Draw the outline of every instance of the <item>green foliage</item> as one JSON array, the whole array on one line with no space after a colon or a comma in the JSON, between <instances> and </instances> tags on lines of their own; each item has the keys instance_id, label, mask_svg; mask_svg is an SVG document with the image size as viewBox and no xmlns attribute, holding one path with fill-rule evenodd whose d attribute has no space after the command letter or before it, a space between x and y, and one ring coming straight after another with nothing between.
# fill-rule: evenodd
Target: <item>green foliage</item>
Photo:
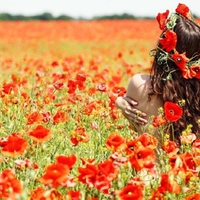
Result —
<instances>
[{"instance_id":1,"label":"green foliage","mask_svg":"<svg viewBox=\"0 0 200 200\"><path fill-rule=\"evenodd\" d=\"M30 16L18 15L12 15L8 13L0 13L0 20L4 21L8 21L23 20L72 20L73 18L69 16L65 15L61 15L57 17L54 17L51 13L45 12L45 13L37 15Z\"/></svg>"},{"instance_id":2,"label":"green foliage","mask_svg":"<svg viewBox=\"0 0 200 200\"><path fill-rule=\"evenodd\" d=\"M30 16L18 15L14 15L7 13L0 13L0 21L7 21L24 20L88 20L88 19L82 17L76 18L78 19L71 17L72 16L62 14L62 15L55 17L50 13L48 12L44 12L46 13L35 15ZM116 14L110 15L96 16L90 19L89 20L99 20L116 19L120 20L129 19L154 19L151 17L137 17L131 14L125 13L123 14Z\"/></svg>"}]
</instances>

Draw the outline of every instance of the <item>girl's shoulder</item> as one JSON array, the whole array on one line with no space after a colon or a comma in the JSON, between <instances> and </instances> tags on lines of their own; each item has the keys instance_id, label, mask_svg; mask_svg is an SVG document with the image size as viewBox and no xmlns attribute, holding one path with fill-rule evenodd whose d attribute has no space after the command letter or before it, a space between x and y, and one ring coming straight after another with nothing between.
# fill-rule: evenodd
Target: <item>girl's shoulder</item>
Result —
<instances>
[{"instance_id":1,"label":"girl's shoulder","mask_svg":"<svg viewBox=\"0 0 200 200\"><path fill-rule=\"evenodd\" d=\"M135 74L131 79L128 86L126 95L131 98L138 102L138 104L137 108L142 111L146 113L148 117L152 116L153 115L157 115L158 113L158 108L163 106L163 104L162 100L158 97L154 95L149 98L149 94L151 91L151 86L150 75L139 74Z\"/></svg>"},{"instance_id":2,"label":"girl's shoulder","mask_svg":"<svg viewBox=\"0 0 200 200\"><path fill-rule=\"evenodd\" d=\"M150 75L144 74L135 74L130 80L128 85L127 92L127 96L132 95L130 96L134 95L135 96L136 94L135 93L137 92L137 96L141 94L143 97L144 93L145 93L145 94L150 92Z\"/></svg>"}]
</instances>

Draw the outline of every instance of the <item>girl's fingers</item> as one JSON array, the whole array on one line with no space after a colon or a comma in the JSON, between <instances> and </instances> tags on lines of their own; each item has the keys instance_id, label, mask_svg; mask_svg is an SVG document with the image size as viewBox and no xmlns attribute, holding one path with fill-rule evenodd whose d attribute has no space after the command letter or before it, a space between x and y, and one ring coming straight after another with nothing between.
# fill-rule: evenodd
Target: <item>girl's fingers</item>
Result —
<instances>
[{"instance_id":1,"label":"girl's fingers","mask_svg":"<svg viewBox=\"0 0 200 200\"><path fill-rule=\"evenodd\" d=\"M130 121L135 122L139 124L146 124L149 122L144 118L146 115L146 114L141 112L141 111L138 110L134 108L128 109L130 108L126 108L124 112L125 117L129 119Z\"/></svg>"},{"instance_id":2,"label":"girl's fingers","mask_svg":"<svg viewBox=\"0 0 200 200\"><path fill-rule=\"evenodd\" d=\"M133 107L129 106L128 105L125 109L125 113L126 111L128 115L129 112L130 114L133 113L135 115L143 117L143 118L147 116L146 115L144 112L142 112L139 110Z\"/></svg>"},{"instance_id":3,"label":"girl's fingers","mask_svg":"<svg viewBox=\"0 0 200 200\"><path fill-rule=\"evenodd\" d=\"M136 116L134 117L129 117L129 121L132 123L139 125L144 125L148 123L148 121L147 121L142 118Z\"/></svg>"},{"instance_id":4,"label":"girl's fingers","mask_svg":"<svg viewBox=\"0 0 200 200\"><path fill-rule=\"evenodd\" d=\"M124 98L130 105L134 106L138 105L137 101L136 101L129 97L124 97Z\"/></svg>"}]
</instances>

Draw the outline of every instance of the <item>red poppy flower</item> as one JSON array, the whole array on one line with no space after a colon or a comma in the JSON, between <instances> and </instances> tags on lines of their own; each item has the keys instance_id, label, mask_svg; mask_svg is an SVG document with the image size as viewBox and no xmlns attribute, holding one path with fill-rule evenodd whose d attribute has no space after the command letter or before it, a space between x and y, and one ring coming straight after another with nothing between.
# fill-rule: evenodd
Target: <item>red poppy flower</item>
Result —
<instances>
[{"instance_id":1,"label":"red poppy flower","mask_svg":"<svg viewBox=\"0 0 200 200\"><path fill-rule=\"evenodd\" d=\"M184 200L199 200L200 198L200 194L198 193L194 193L196 194L192 194L184 198Z\"/></svg>"},{"instance_id":2,"label":"red poppy flower","mask_svg":"<svg viewBox=\"0 0 200 200\"><path fill-rule=\"evenodd\" d=\"M161 115L157 115L159 116L154 116L153 119L153 125L154 127L158 127L163 125L166 124L166 119Z\"/></svg>"},{"instance_id":3,"label":"red poppy flower","mask_svg":"<svg viewBox=\"0 0 200 200\"><path fill-rule=\"evenodd\" d=\"M185 4L179 3L176 9L176 12L182 15L187 18L188 17L189 9Z\"/></svg>"},{"instance_id":4,"label":"red poppy flower","mask_svg":"<svg viewBox=\"0 0 200 200\"><path fill-rule=\"evenodd\" d=\"M181 71L185 71L186 69L186 63L190 61L189 60L186 56L185 54L187 53L184 53L180 54L176 51L175 53L171 55L171 56L175 63L181 70Z\"/></svg>"},{"instance_id":5,"label":"red poppy flower","mask_svg":"<svg viewBox=\"0 0 200 200\"><path fill-rule=\"evenodd\" d=\"M34 124L34 123L43 121L43 115L40 113L36 111L34 112L29 115L27 115L27 124L29 125Z\"/></svg>"},{"instance_id":6,"label":"red poppy flower","mask_svg":"<svg viewBox=\"0 0 200 200\"><path fill-rule=\"evenodd\" d=\"M140 185L133 184L129 184L123 188L117 195L119 199L120 200L142 200L143 198L143 192L142 188L143 189Z\"/></svg>"},{"instance_id":7,"label":"red poppy flower","mask_svg":"<svg viewBox=\"0 0 200 200\"><path fill-rule=\"evenodd\" d=\"M100 173L107 177L108 180L111 181L116 177L117 173L116 169L114 165L113 161L109 160L105 160L104 162L99 164L98 167Z\"/></svg>"},{"instance_id":8,"label":"red poppy flower","mask_svg":"<svg viewBox=\"0 0 200 200\"><path fill-rule=\"evenodd\" d=\"M197 139L193 142L192 147L192 148L196 148L200 149L200 139Z\"/></svg>"},{"instance_id":9,"label":"red poppy flower","mask_svg":"<svg viewBox=\"0 0 200 200\"><path fill-rule=\"evenodd\" d=\"M162 45L163 50L167 50L165 51L169 52L175 49L177 41L177 36L175 32L171 30L167 30L164 35L165 35L165 38L160 38L160 40L159 40L161 45Z\"/></svg>"},{"instance_id":10,"label":"red poppy flower","mask_svg":"<svg viewBox=\"0 0 200 200\"><path fill-rule=\"evenodd\" d=\"M77 128L73 131L72 132L70 140L71 140L73 146L74 144L74 146L78 145L79 142L88 142L89 138L89 137L86 132L84 127L79 127Z\"/></svg>"},{"instance_id":11,"label":"red poppy flower","mask_svg":"<svg viewBox=\"0 0 200 200\"><path fill-rule=\"evenodd\" d=\"M53 85L55 89L56 90L60 90L64 87L64 83L59 81L58 81L53 84Z\"/></svg>"},{"instance_id":12,"label":"red poppy flower","mask_svg":"<svg viewBox=\"0 0 200 200\"><path fill-rule=\"evenodd\" d=\"M78 73L76 76L76 80L78 81L85 82L86 80L86 75Z\"/></svg>"},{"instance_id":13,"label":"red poppy flower","mask_svg":"<svg viewBox=\"0 0 200 200\"><path fill-rule=\"evenodd\" d=\"M169 156L173 156L176 155L179 150L179 149L177 145L174 141L172 141L168 140L170 141L165 141L162 146L162 148Z\"/></svg>"},{"instance_id":14,"label":"red poppy flower","mask_svg":"<svg viewBox=\"0 0 200 200\"><path fill-rule=\"evenodd\" d=\"M66 199L73 200L80 200L81 199L81 195L80 191L77 191L69 190L67 193L68 198Z\"/></svg>"},{"instance_id":15,"label":"red poppy flower","mask_svg":"<svg viewBox=\"0 0 200 200\"><path fill-rule=\"evenodd\" d=\"M46 128L41 125L38 125L34 130L29 133L29 137L35 141L41 143L45 141L47 141L51 139L52 135L51 130L50 130Z\"/></svg>"},{"instance_id":16,"label":"red poppy flower","mask_svg":"<svg viewBox=\"0 0 200 200\"><path fill-rule=\"evenodd\" d=\"M47 190L47 191L42 188L43 187L39 187L31 191L30 200L48 200L46 199L51 200L62 200L62 196L58 191L54 190Z\"/></svg>"},{"instance_id":17,"label":"red poppy flower","mask_svg":"<svg viewBox=\"0 0 200 200\"><path fill-rule=\"evenodd\" d=\"M68 82L67 88L68 86L68 93L70 94L74 94L77 88L77 84L76 81L70 80Z\"/></svg>"},{"instance_id":18,"label":"red poppy flower","mask_svg":"<svg viewBox=\"0 0 200 200\"><path fill-rule=\"evenodd\" d=\"M57 163L56 163L48 166L45 170L45 174L41 177L40 176L39 181L45 185L46 186L50 186L54 188L56 188L63 185L63 184L67 182L68 178L69 170L68 166L63 164Z\"/></svg>"},{"instance_id":19,"label":"red poppy flower","mask_svg":"<svg viewBox=\"0 0 200 200\"><path fill-rule=\"evenodd\" d=\"M155 149L157 146L158 142L156 138L154 136L147 133L143 133L143 134L139 136L136 140L136 142L138 142L144 146L142 147L147 147L153 149Z\"/></svg>"},{"instance_id":20,"label":"red poppy flower","mask_svg":"<svg viewBox=\"0 0 200 200\"><path fill-rule=\"evenodd\" d=\"M138 171L139 171L145 168L148 169L152 169L154 167L155 163L155 157L156 159L155 153L153 149L143 147L139 147L134 150L134 155L130 157L130 161L133 168L134 168Z\"/></svg>"},{"instance_id":21,"label":"red poppy flower","mask_svg":"<svg viewBox=\"0 0 200 200\"><path fill-rule=\"evenodd\" d=\"M99 191L104 193L105 194L109 194L109 190L111 187L111 181L104 175L102 175L99 173L96 178L95 185L95 186Z\"/></svg>"},{"instance_id":22,"label":"red poppy flower","mask_svg":"<svg viewBox=\"0 0 200 200\"><path fill-rule=\"evenodd\" d=\"M51 64L52 67L58 67L59 65L58 61L53 61Z\"/></svg>"},{"instance_id":23,"label":"red poppy flower","mask_svg":"<svg viewBox=\"0 0 200 200\"><path fill-rule=\"evenodd\" d=\"M119 87L115 86L112 90L112 92L118 96L124 96L126 92L126 88L122 87Z\"/></svg>"},{"instance_id":24,"label":"red poppy flower","mask_svg":"<svg viewBox=\"0 0 200 200\"><path fill-rule=\"evenodd\" d=\"M69 116L68 116L66 111L58 110L56 114L54 115L53 120L53 124L55 125L59 123L63 123L68 121L69 120Z\"/></svg>"},{"instance_id":25,"label":"red poppy flower","mask_svg":"<svg viewBox=\"0 0 200 200\"><path fill-rule=\"evenodd\" d=\"M89 116L92 112L92 111L96 109L97 106L95 102L91 102L87 104L84 109L84 114L88 115Z\"/></svg>"},{"instance_id":26,"label":"red poppy flower","mask_svg":"<svg viewBox=\"0 0 200 200\"><path fill-rule=\"evenodd\" d=\"M196 172L197 174L198 169L197 171L197 166L194 159L193 155L187 152L188 153L181 154L180 157L183 163L183 168L187 171L189 171L195 174Z\"/></svg>"},{"instance_id":27,"label":"red poppy flower","mask_svg":"<svg viewBox=\"0 0 200 200\"><path fill-rule=\"evenodd\" d=\"M87 184L90 187L94 187L95 185L96 180L98 172L98 170L96 166L92 165L89 165L89 164L84 168L80 167L78 168L79 174L78 178L80 182Z\"/></svg>"},{"instance_id":28,"label":"red poppy flower","mask_svg":"<svg viewBox=\"0 0 200 200\"><path fill-rule=\"evenodd\" d=\"M86 80L86 75L82 74L80 74L80 73L76 75L76 83L79 89L80 90L84 90L85 88L85 84L84 83Z\"/></svg>"},{"instance_id":29,"label":"red poppy flower","mask_svg":"<svg viewBox=\"0 0 200 200\"><path fill-rule=\"evenodd\" d=\"M175 122L181 118L183 112L182 108L178 105L172 102L167 102L169 101L165 102L164 107L164 111L166 119L172 122Z\"/></svg>"},{"instance_id":30,"label":"red poppy flower","mask_svg":"<svg viewBox=\"0 0 200 200\"><path fill-rule=\"evenodd\" d=\"M47 112L43 112L41 113L43 117L43 122L45 122L45 123L50 121L51 115L51 114L48 110Z\"/></svg>"},{"instance_id":31,"label":"red poppy flower","mask_svg":"<svg viewBox=\"0 0 200 200\"><path fill-rule=\"evenodd\" d=\"M86 132L84 127L78 127L73 131L72 132L71 137L70 139L72 143L74 146L78 145L79 142L88 142L89 138L88 134Z\"/></svg>"},{"instance_id":32,"label":"red poppy flower","mask_svg":"<svg viewBox=\"0 0 200 200\"><path fill-rule=\"evenodd\" d=\"M112 150L115 151L124 149L126 147L126 143L124 138L119 135L115 132L112 132L108 137L106 142L106 146Z\"/></svg>"},{"instance_id":33,"label":"red poppy flower","mask_svg":"<svg viewBox=\"0 0 200 200\"><path fill-rule=\"evenodd\" d=\"M190 79L194 77L195 77L196 74L194 70L193 72L190 68L184 68L186 69L182 71L182 76L186 79Z\"/></svg>"},{"instance_id":34,"label":"red poppy flower","mask_svg":"<svg viewBox=\"0 0 200 200\"><path fill-rule=\"evenodd\" d=\"M178 184L175 180L172 179L171 181L170 176L169 174L162 174L161 177L161 184L158 188L158 189L161 193L170 192L175 194L179 194L182 190L181 186L179 185Z\"/></svg>"},{"instance_id":35,"label":"red poppy flower","mask_svg":"<svg viewBox=\"0 0 200 200\"><path fill-rule=\"evenodd\" d=\"M23 191L23 188L20 181L16 178L14 173L13 171L9 169L5 169L0 175L0 198L3 199L8 199L17 200L19 196Z\"/></svg>"},{"instance_id":36,"label":"red poppy flower","mask_svg":"<svg viewBox=\"0 0 200 200\"><path fill-rule=\"evenodd\" d=\"M4 94L10 94L13 90L13 92L17 92L17 85L14 83L9 83L7 84L5 83L2 88L2 92L6 93Z\"/></svg>"},{"instance_id":37,"label":"red poppy flower","mask_svg":"<svg viewBox=\"0 0 200 200\"><path fill-rule=\"evenodd\" d=\"M163 13L158 13L157 17L156 18L157 22L158 21L160 29L163 30L164 30L167 20L169 14L169 10L165 10L167 11Z\"/></svg>"},{"instance_id":38,"label":"red poppy flower","mask_svg":"<svg viewBox=\"0 0 200 200\"><path fill-rule=\"evenodd\" d=\"M196 139L193 143L192 146L192 152L195 162L199 167L200 165L200 139Z\"/></svg>"},{"instance_id":39,"label":"red poppy flower","mask_svg":"<svg viewBox=\"0 0 200 200\"><path fill-rule=\"evenodd\" d=\"M2 149L2 154L10 157L15 157L23 154L27 148L28 144L27 140L26 140L19 135L21 134L15 133L12 134L8 136L5 146Z\"/></svg>"},{"instance_id":40,"label":"red poppy flower","mask_svg":"<svg viewBox=\"0 0 200 200\"><path fill-rule=\"evenodd\" d=\"M102 92L106 92L107 90L107 84L105 83L99 83L96 87L97 90Z\"/></svg>"},{"instance_id":41,"label":"red poppy flower","mask_svg":"<svg viewBox=\"0 0 200 200\"><path fill-rule=\"evenodd\" d=\"M190 67L190 71L192 72L193 76L193 77L197 77L195 78L200 79L200 66L198 65L193 65L191 66Z\"/></svg>"},{"instance_id":42,"label":"red poppy flower","mask_svg":"<svg viewBox=\"0 0 200 200\"><path fill-rule=\"evenodd\" d=\"M59 163L67 165L70 170L71 170L77 159L75 155L73 154L70 156L68 156L60 155L56 157L56 162Z\"/></svg>"}]
</instances>

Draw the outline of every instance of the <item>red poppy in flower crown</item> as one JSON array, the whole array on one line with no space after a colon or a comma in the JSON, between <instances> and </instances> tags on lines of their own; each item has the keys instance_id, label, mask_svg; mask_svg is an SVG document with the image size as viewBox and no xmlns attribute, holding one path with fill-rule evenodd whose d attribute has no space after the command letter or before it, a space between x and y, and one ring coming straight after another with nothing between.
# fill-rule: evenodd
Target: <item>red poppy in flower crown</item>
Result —
<instances>
[{"instance_id":1,"label":"red poppy in flower crown","mask_svg":"<svg viewBox=\"0 0 200 200\"><path fill-rule=\"evenodd\" d=\"M160 41L159 39L161 46L162 44L162 49L167 51L168 52L169 52L175 49L177 41L177 36L175 32L171 30L167 30L164 34L165 37L164 38L160 38Z\"/></svg>"},{"instance_id":2,"label":"red poppy in flower crown","mask_svg":"<svg viewBox=\"0 0 200 200\"><path fill-rule=\"evenodd\" d=\"M185 71L186 69L186 63L189 62L189 58L186 57L185 53L180 54L176 51L175 53L171 55L171 56L175 63L181 70L181 71Z\"/></svg>"},{"instance_id":3,"label":"red poppy in flower crown","mask_svg":"<svg viewBox=\"0 0 200 200\"><path fill-rule=\"evenodd\" d=\"M166 103L165 101L164 107L164 111L166 119L172 122L175 122L181 118L183 111L181 107L175 103L167 101Z\"/></svg>"},{"instance_id":4,"label":"red poppy in flower crown","mask_svg":"<svg viewBox=\"0 0 200 200\"><path fill-rule=\"evenodd\" d=\"M195 77L196 74L195 71L192 71L191 68L184 68L186 69L182 71L182 76L186 79L190 79L194 77Z\"/></svg>"},{"instance_id":5,"label":"red poppy in flower crown","mask_svg":"<svg viewBox=\"0 0 200 200\"><path fill-rule=\"evenodd\" d=\"M176 9L176 12L184 16L184 17L188 18L189 8L184 4L179 3Z\"/></svg>"},{"instance_id":6,"label":"red poppy in flower crown","mask_svg":"<svg viewBox=\"0 0 200 200\"><path fill-rule=\"evenodd\" d=\"M165 10L167 11L163 13L158 13L157 17L156 18L157 22L158 21L160 29L163 30L164 30L167 20L169 14L169 10Z\"/></svg>"},{"instance_id":7,"label":"red poppy in flower crown","mask_svg":"<svg viewBox=\"0 0 200 200\"><path fill-rule=\"evenodd\" d=\"M195 65L195 64L191 66L190 65L190 70L192 73L193 75L194 73L193 77L197 77L195 78L200 79L200 66L199 65Z\"/></svg>"}]
</instances>

